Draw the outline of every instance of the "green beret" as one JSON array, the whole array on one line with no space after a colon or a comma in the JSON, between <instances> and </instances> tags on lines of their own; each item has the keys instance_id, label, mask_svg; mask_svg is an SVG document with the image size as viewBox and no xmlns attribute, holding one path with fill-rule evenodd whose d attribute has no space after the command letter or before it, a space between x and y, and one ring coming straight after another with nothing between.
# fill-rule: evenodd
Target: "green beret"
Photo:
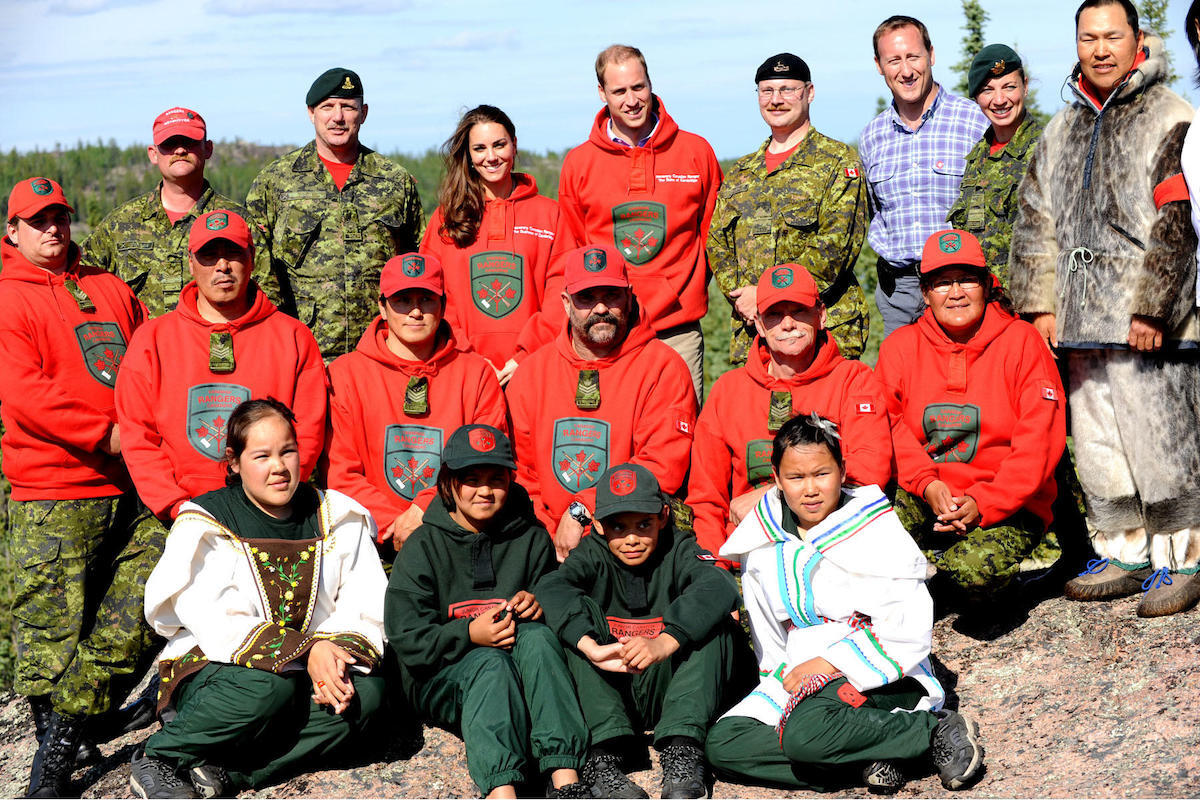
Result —
<instances>
[{"instance_id":1,"label":"green beret","mask_svg":"<svg viewBox=\"0 0 1200 800\"><path fill-rule=\"evenodd\" d=\"M313 82L306 96L306 105L311 108L315 106L328 97L350 98L363 98L362 84L356 72L348 69L339 67L330 69L323 73Z\"/></svg>"},{"instance_id":2,"label":"green beret","mask_svg":"<svg viewBox=\"0 0 1200 800\"><path fill-rule=\"evenodd\" d=\"M980 50L973 60L968 73L968 93L971 98L975 98L982 89L988 80L1008 74L1022 68L1022 63L1017 53L1009 46L1002 44L991 44Z\"/></svg>"}]
</instances>

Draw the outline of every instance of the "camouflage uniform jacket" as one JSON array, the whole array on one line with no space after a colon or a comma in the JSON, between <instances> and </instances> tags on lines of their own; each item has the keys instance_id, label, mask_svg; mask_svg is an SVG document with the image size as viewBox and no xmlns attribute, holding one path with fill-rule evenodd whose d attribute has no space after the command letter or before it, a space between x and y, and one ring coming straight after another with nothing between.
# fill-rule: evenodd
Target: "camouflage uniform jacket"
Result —
<instances>
[{"instance_id":1,"label":"camouflage uniform jacket","mask_svg":"<svg viewBox=\"0 0 1200 800\"><path fill-rule=\"evenodd\" d=\"M947 220L956 228L973 233L980 241L988 266L1006 289L1008 284L1008 260L1013 226L1018 212L1017 189L1025 173L1044 126L1028 114L1025 120L1007 144L995 154L989 152L993 141L991 127L968 154L959 197L948 213Z\"/></svg>"},{"instance_id":2,"label":"camouflage uniform jacket","mask_svg":"<svg viewBox=\"0 0 1200 800\"><path fill-rule=\"evenodd\" d=\"M326 360L353 351L365 329L378 312L377 302L381 269L390 256L418 249L423 219L415 180L403 167L361 145L358 160L340 192L317 154L315 143L311 142L265 166L248 191L246 205L255 229L256 249L255 272L261 286L283 311L297 318L310 327Z\"/></svg>"},{"instance_id":3,"label":"camouflage uniform jacket","mask_svg":"<svg viewBox=\"0 0 1200 800\"><path fill-rule=\"evenodd\" d=\"M223 209L244 213L241 205L215 192L207 180L194 208L173 224L162 207L160 183L154 190L126 202L109 213L83 243L83 263L104 269L120 276L146 306L151 317L157 317L175 308L181 288L191 280L188 261L187 244L192 221L210 210Z\"/></svg>"},{"instance_id":4,"label":"camouflage uniform jacket","mask_svg":"<svg viewBox=\"0 0 1200 800\"><path fill-rule=\"evenodd\" d=\"M707 243L710 268L726 298L736 288L755 285L763 270L780 263L797 263L808 269L819 286L828 309L827 326L845 358L857 358L866 346L869 308L852 269L863 246L869 220L866 189L855 150L812 129L796 149L779 167L768 173L764 160L769 139L754 153L739 159L727 174L719 192ZM755 329L742 323L735 313L732 319L731 360L735 365L744 362Z\"/></svg>"}]
</instances>

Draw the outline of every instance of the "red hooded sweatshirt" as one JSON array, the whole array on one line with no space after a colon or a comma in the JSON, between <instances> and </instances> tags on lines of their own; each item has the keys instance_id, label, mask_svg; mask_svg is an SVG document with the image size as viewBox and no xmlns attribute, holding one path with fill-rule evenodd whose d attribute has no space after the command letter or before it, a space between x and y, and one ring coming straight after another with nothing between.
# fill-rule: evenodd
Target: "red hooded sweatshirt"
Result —
<instances>
[{"instance_id":1,"label":"red hooded sweatshirt","mask_svg":"<svg viewBox=\"0 0 1200 800\"><path fill-rule=\"evenodd\" d=\"M326 424L327 380L319 349L308 327L279 311L253 283L253 304L244 315L229 323L205 322L197 308L198 288L193 280L182 289L176 309L145 324L131 342L115 394L125 459L141 499L160 519L174 518L182 502L225 485L225 433L229 414L244 400L274 397L294 411L301 462L301 480L307 480L321 455ZM227 374L210 371L210 336L213 331L232 334L235 370Z\"/></svg>"},{"instance_id":2,"label":"red hooded sweatshirt","mask_svg":"<svg viewBox=\"0 0 1200 800\"><path fill-rule=\"evenodd\" d=\"M552 534L570 503L577 498L590 509L594 507L594 486L610 465L628 462L642 464L656 476L664 493L674 493L684 484L697 410L690 375L682 359L670 347L657 340L645 320L635 322L618 351L606 358L586 361L575 352L568 329L521 363L507 388L519 482L528 490L538 517ZM580 370L598 370L601 401L598 409L582 410L575 403Z\"/></svg>"},{"instance_id":3,"label":"red hooded sweatshirt","mask_svg":"<svg viewBox=\"0 0 1200 800\"><path fill-rule=\"evenodd\" d=\"M981 526L994 526L1024 508L1049 523L1057 488L1053 476L1065 444L1064 398L1062 385L1050 352L1034 328L992 303L986 307L981 327L966 345L951 341L928 308L916 323L900 328L883 342L876 368L889 406L899 485L919 498L934 479L944 480L954 494L973 497L982 516Z\"/></svg>"},{"instance_id":4,"label":"red hooded sweatshirt","mask_svg":"<svg viewBox=\"0 0 1200 800\"><path fill-rule=\"evenodd\" d=\"M486 201L477 239L464 249L438 234L444 220L441 206L435 209L421 245L421 252L437 256L443 267L447 305L445 317L461 341L486 358L498 369L517 354L517 340L521 338L530 352L553 339L563 311L552 308L549 320L539 314L544 304L561 305L562 263L558 254L564 244L570 251L571 239L558 243L560 217L558 203L539 194L533 176L514 172L514 189L508 198Z\"/></svg>"},{"instance_id":5,"label":"red hooded sweatshirt","mask_svg":"<svg viewBox=\"0 0 1200 800\"><path fill-rule=\"evenodd\" d=\"M436 481L445 441L453 431L464 424L481 423L507 430L507 408L492 366L480 355L460 349L445 322L438 334L439 346L428 362L404 361L387 348L387 323L378 317L361 337L355 351L339 357L330 366L330 430L327 440L327 486L343 492L365 505L371 512L381 532L414 502L424 510L436 494ZM411 377L427 378L429 413L412 417L404 412L406 388Z\"/></svg>"},{"instance_id":6,"label":"red hooded sweatshirt","mask_svg":"<svg viewBox=\"0 0 1200 800\"><path fill-rule=\"evenodd\" d=\"M564 220L578 246L611 242L626 258L633 287L652 329L659 331L697 321L706 313L708 268L705 249L711 217L722 178L720 167L710 145L698 135L680 130L657 96L653 97L659 124L644 147L629 147L613 141L608 134L609 113L606 107L597 114L588 141L571 150L564 159L559 186L559 203Z\"/></svg>"},{"instance_id":7,"label":"red hooded sweatshirt","mask_svg":"<svg viewBox=\"0 0 1200 800\"><path fill-rule=\"evenodd\" d=\"M7 366L5 378L0 383L0 407L5 429L2 443L4 473L11 483L14 501L115 497L132 487L121 459L102 452L100 445L107 442L116 419L113 388L130 338L146 316L146 309L118 277L99 269L79 265L80 248L70 244L67 270L58 276L32 265L6 237L0 245L0 309L0 351ZM66 284L70 278L95 307L85 312Z\"/></svg>"},{"instance_id":8,"label":"red hooded sweatshirt","mask_svg":"<svg viewBox=\"0 0 1200 800\"><path fill-rule=\"evenodd\" d=\"M746 365L726 373L715 382L698 420L693 449L688 501L693 510L697 538L701 546L716 554L735 526L729 523L730 499L772 482L771 455L774 435L767 429L772 392L789 391L794 415L816 413L838 424L848 483L885 485L891 478L893 457L889 422L882 387L868 366L858 361L842 358L833 339L826 336L808 369L786 381L769 375L770 351L761 338L756 338Z\"/></svg>"}]
</instances>

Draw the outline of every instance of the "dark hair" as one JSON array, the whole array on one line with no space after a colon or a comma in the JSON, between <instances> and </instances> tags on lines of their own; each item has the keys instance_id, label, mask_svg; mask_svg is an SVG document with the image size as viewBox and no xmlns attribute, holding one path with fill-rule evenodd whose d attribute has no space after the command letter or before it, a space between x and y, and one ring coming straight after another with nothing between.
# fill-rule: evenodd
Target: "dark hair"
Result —
<instances>
[{"instance_id":1,"label":"dark hair","mask_svg":"<svg viewBox=\"0 0 1200 800\"><path fill-rule=\"evenodd\" d=\"M443 144L442 151L446 173L439 190L438 200L443 216L443 221L437 233L450 239L459 248L467 247L476 240L481 223L485 204L482 180L472 167L469 144L470 131L475 125L492 123L501 125L512 140L515 151L516 143L515 125L502 109L489 105L480 105L463 114L452 136Z\"/></svg>"},{"instance_id":2,"label":"dark hair","mask_svg":"<svg viewBox=\"0 0 1200 800\"><path fill-rule=\"evenodd\" d=\"M1196 31L1197 22L1200 22L1200 0L1193 0L1187 12L1185 23L1185 33L1190 46L1191 46L1197 65L1196 81L1198 86L1200 86L1200 35Z\"/></svg>"},{"instance_id":3,"label":"dark hair","mask_svg":"<svg viewBox=\"0 0 1200 800\"><path fill-rule=\"evenodd\" d=\"M874 58L879 59L878 42L882 36L905 27L911 26L917 28L921 35L923 44L927 51L932 51L932 46L927 27L920 21L914 17L903 15L894 15L882 21L873 34L873 42Z\"/></svg>"},{"instance_id":4,"label":"dark hair","mask_svg":"<svg viewBox=\"0 0 1200 800\"><path fill-rule=\"evenodd\" d=\"M1082 12L1088 9L1098 8L1117 4L1123 8L1128 23L1135 35L1139 32L1139 17L1138 12L1131 0L1083 0L1075 14L1075 26L1077 31Z\"/></svg>"},{"instance_id":5,"label":"dark hair","mask_svg":"<svg viewBox=\"0 0 1200 800\"><path fill-rule=\"evenodd\" d=\"M272 415L277 416L285 421L295 437L295 415L287 405L272 397L241 402L230 415L226 428L225 443L227 449L226 458L226 485L240 485L241 477L232 470L231 466L245 450L249 430L252 425Z\"/></svg>"},{"instance_id":6,"label":"dark hair","mask_svg":"<svg viewBox=\"0 0 1200 800\"><path fill-rule=\"evenodd\" d=\"M447 467L443 464L439 469L436 481L437 494L448 512L456 511L457 506L454 494L455 483L461 483L463 474L472 469L481 465L475 464L456 470ZM515 477L510 469L510 480L515 481Z\"/></svg>"},{"instance_id":7,"label":"dark hair","mask_svg":"<svg viewBox=\"0 0 1200 800\"><path fill-rule=\"evenodd\" d=\"M811 445L822 445L828 449L839 468L844 470L844 461L839 437L835 434L836 424L814 413L807 415L803 414L796 416L784 423L774 438L771 459L772 468L778 473L786 449Z\"/></svg>"}]
</instances>

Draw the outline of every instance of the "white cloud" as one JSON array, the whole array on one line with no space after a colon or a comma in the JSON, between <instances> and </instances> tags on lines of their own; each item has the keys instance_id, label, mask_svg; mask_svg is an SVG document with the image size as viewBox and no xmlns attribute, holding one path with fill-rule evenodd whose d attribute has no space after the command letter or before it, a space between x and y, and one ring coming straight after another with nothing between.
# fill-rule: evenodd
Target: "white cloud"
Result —
<instances>
[{"instance_id":1,"label":"white cloud","mask_svg":"<svg viewBox=\"0 0 1200 800\"><path fill-rule=\"evenodd\" d=\"M56 15L83 16L101 13L124 7L150 4L154 0L55 0L46 7L46 15L51 16Z\"/></svg>"},{"instance_id":2,"label":"white cloud","mask_svg":"<svg viewBox=\"0 0 1200 800\"><path fill-rule=\"evenodd\" d=\"M389 14L409 8L413 4L408 0L343 0L337 4L336 12L332 7L328 0L209 0L205 5L206 12L234 16L249 16L273 14L319 14L330 17L335 15L356 14ZM99 2L102 0L69 0L73 2Z\"/></svg>"}]
</instances>

